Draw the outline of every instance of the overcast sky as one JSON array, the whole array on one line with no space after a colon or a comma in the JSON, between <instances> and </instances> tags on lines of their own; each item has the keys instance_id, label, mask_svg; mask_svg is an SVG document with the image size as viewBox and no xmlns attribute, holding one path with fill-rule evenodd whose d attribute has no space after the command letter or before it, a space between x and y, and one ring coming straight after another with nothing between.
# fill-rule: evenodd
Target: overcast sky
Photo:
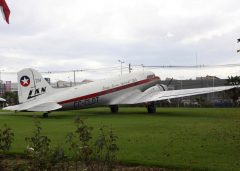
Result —
<instances>
[{"instance_id":1,"label":"overcast sky","mask_svg":"<svg viewBox=\"0 0 240 171\"><path fill-rule=\"evenodd\" d=\"M9 25L0 18L0 69L4 69L4 71L17 71L27 67L31 67L41 71L71 70L76 69L120 66L119 59L135 65L197 65L212 65L234 63L240 63L240 54L235 53L240 46L237 42L237 38L240 38L240 0L137 0L73 0L69 1L63 0L6 0L11 10L10 23ZM180 70L162 69L153 71L163 79L170 77L185 79L196 76L215 75L223 78L229 75L240 75L240 67L231 68ZM99 72L83 72L77 74L78 79L90 78L94 79L112 76L120 74L120 70L116 72L103 71ZM56 74L53 79L72 80L72 74ZM13 79L10 75L2 74L2 79L6 80Z\"/></svg>"}]
</instances>

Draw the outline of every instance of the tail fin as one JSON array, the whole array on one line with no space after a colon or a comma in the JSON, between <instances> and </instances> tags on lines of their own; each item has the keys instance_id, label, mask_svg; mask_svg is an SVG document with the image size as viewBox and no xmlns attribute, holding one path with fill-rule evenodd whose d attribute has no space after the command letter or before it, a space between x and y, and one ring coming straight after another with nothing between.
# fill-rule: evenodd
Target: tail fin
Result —
<instances>
[{"instance_id":1,"label":"tail fin","mask_svg":"<svg viewBox=\"0 0 240 171\"><path fill-rule=\"evenodd\" d=\"M45 94L47 94L53 91L52 87L50 86L46 80L42 77L40 73L33 69L27 68L28 69L24 69L18 72L18 93L19 103L22 103L27 101L34 100L40 97Z\"/></svg>"}]
</instances>

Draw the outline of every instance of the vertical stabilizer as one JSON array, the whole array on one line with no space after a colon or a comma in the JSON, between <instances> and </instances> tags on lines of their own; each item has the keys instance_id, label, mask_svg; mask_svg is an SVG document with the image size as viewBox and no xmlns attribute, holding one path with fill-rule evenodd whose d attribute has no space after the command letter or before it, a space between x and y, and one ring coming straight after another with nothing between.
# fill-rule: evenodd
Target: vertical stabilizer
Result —
<instances>
[{"instance_id":1,"label":"vertical stabilizer","mask_svg":"<svg viewBox=\"0 0 240 171\"><path fill-rule=\"evenodd\" d=\"M34 100L42 96L51 92L52 92L53 89L52 88L48 83L42 76L40 73L33 69L27 68L29 69L24 69L18 72L18 93L19 103L22 103L27 101Z\"/></svg>"}]
</instances>

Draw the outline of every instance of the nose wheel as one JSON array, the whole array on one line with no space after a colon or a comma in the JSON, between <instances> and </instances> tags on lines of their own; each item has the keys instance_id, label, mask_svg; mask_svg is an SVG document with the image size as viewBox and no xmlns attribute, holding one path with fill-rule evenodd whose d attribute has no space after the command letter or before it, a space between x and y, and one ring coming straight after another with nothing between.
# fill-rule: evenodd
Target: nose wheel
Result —
<instances>
[{"instance_id":1,"label":"nose wheel","mask_svg":"<svg viewBox=\"0 0 240 171\"><path fill-rule=\"evenodd\" d=\"M111 112L114 113L118 113L119 108L118 105L110 105Z\"/></svg>"}]
</instances>

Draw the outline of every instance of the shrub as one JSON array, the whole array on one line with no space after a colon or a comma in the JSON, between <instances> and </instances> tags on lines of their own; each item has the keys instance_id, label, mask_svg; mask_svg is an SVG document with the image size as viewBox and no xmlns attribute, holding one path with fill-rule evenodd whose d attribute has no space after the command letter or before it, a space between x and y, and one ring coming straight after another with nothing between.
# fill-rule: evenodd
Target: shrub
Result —
<instances>
[{"instance_id":1,"label":"shrub","mask_svg":"<svg viewBox=\"0 0 240 171\"><path fill-rule=\"evenodd\" d=\"M62 146L58 146L56 147L52 150L51 151L50 159L51 167L58 170L65 170L67 166L65 166L65 162L66 158L64 150Z\"/></svg>"},{"instance_id":2,"label":"shrub","mask_svg":"<svg viewBox=\"0 0 240 171\"><path fill-rule=\"evenodd\" d=\"M90 166L92 153L93 152L92 147L90 144L90 140L92 139L92 135L91 130L92 132L93 128L87 125L84 121L79 118L81 117L78 117L75 119L76 129L74 133L69 133L66 138L66 142L71 146L69 146L69 150L73 153L73 160L75 161L76 169L78 169L78 162L80 162L86 166L88 168L89 164Z\"/></svg>"},{"instance_id":3,"label":"shrub","mask_svg":"<svg viewBox=\"0 0 240 171\"><path fill-rule=\"evenodd\" d=\"M112 170L113 166L113 165L116 161L117 157L117 151L119 150L117 145L116 142L118 138L111 129L109 132L104 125L98 130L100 131L94 143L92 143L92 132L93 128L88 126L85 122L78 117L75 120L76 125L76 129L73 133L69 133L67 136L67 142L69 145L69 149L72 153L72 158L75 162L75 166L76 170L77 170L79 166L78 163L80 163L86 167L86 170L93 171L103 171L108 170L108 171Z\"/></svg>"},{"instance_id":4,"label":"shrub","mask_svg":"<svg viewBox=\"0 0 240 171\"><path fill-rule=\"evenodd\" d=\"M116 161L117 157L117 152L119 149L116 143L116 142L118 138L114 133L112 130L108 131L107 131L105 126L103 126L99 129L100 131L100 132L95 142L95 148L94 157L96 161L97 167L96 169L100 171L106 170L110 171L111 169L112 171L113 165Z\"/></svg>"},{"instance_id":5,"label":"shrub","mask_svg":"<svg viewBox=\"0 0 240 171\"><path fill-rule=\"evenodd\" d=\"M14 134L11 128L9 128L5 123L2 129L0 129L0 151L1 153L5 153L9 151L11 147L12 143L14 139ZM0 156L0 170L5 170L5 167L3 166L1 161L4 156Z\"/></svg>"},{"instance_id":6,"label":"shrub","mask_svg":"<svg viewBox=\"0 0 240 171\"><path fill-rule=\"evenodd\" d=\"M30 166L31 168L29 169L42 170L46 170L49 164L50 154L50 144L51 140L46 136L41 135L41 133L42 129L39 121L37 120L35 120L35 129L33 132L33 136L31 137L26 137L25 139L28 145L27 144L27 148L25 152L31 159Z\"/></svg>"},{"instance_id":7,"label":"shrub","mask_svg":"<svg viewBox=\"0 0 240 171\"><path fill-rule=\"evenodd\" d=\"M5 123L4 126L1 130L0 128L0 150L1 152L6 153L11 147L12 143L14 139L14 134L11 128L9 128Z\"/></svg>"}]
</instances>

